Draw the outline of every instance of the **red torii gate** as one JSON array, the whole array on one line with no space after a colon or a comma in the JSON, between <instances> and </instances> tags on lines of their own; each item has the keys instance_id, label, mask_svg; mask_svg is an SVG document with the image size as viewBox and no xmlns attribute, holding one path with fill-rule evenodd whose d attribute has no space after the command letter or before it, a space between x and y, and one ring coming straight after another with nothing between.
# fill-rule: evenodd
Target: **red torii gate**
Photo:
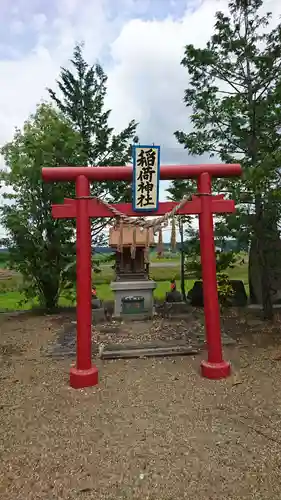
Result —
<instances>
[{"instance_id":1,"label":"red torii gate","mask_svg":"<svg viewBox=\"0 0 281 500\"><path fill-rule=\"evenodd\" d=\"M103 204L90 196L90 181L127 181L132 182L133 170L132 166L116 167L68 167L42 168L42 179L47 182L60 182L74 181L76 186L76 199L65 199L63 204L52 206L52 213L54 218L76 218L77 278L77 352L76 367L70 368L70 386L74 388L82 388L96 385L98 381L98 371L96 366L92 364L91 328L92 321L91 298L91 238L90 217L112 217L112 212ZM198 191L179 211L179 215L199 214L199 228L202 270L206 338L208 353L208 360L201 361L201 372L203 376L212 379L226 378L230 373L230 363L223 360L220 323L220 311L217 292L215 251L213 221L213 214L235 212L235 205L233 200L225 200L223 195L212 196L211 191L211 183L212 177L228 177L241 175L242 171L240 164L203 164L199 165L168 165L160 167L160 179L164 180L196 178ZM131 203L122 203L113 206L121 212L132 217L147 216L147 212L133 212ZM163 215L176 206L178 202L161 202L157 211L153 215Z\"/></svg>"}]
</instances>

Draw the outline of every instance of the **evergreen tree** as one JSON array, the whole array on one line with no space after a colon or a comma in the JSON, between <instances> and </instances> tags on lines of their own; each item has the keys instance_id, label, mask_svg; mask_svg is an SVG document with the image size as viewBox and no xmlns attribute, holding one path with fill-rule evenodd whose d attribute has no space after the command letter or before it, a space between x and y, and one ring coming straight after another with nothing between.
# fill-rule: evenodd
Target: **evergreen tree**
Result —
<instances>
[{"instance_id":1,"label":"evergreen tree","mask_svg":"<svg viewBox=\"0 0 281 500\"><path fill-rule=\"evenodd\" d=\"M81 135L85 160L85 164L93 166L101 166L105 165L123 166L132 161L132 143L137 141L136 132L137 124L133 119L121 133L115 133L108 123L110 111L105 109L105 104L107 77L99 63L91 66L84 59L81 45L77 45L74 50L71 69L62 68L58 82L60 95L52 89L48 89L51 99L55 102L59 109L71 122L77 132ZM91 189L92 195L115 202L121 201L131 201L131 185L126 182L107 182L94 183ZM98 233L104 222L100 225L100 221L93 221L94 232Z\"/></svg>"},{"instance_id":2,"label":"evergreen tree","mask_svg":"<svg viewBox=\"0 0 281 500\"><path fill-rule=\"evenodd\" d=\"M279 23L270 33L268 29L271 14L261 15L262 0L230 0L229 5L229 15L217 11L214 33L204 49L198 49L191 45L186 46L182 65L189 71L189 88L185 91L184 102L191 112L192 133L177 131L175 135L179 143L183 145L191 155L201 155L208 152L211 157L217 156L224 162L242 162L244 174L242 180L213 182L214 187L219 190L227 190L238 204L238 215L228 216L228 236L235 237L254 238L257 242L264 311L266 318L272 317L271 286L269 277L271 237L276 236L276 228L280 210L280 180L278 172L281 154L280 132L281 118L280 110L281 88L281 27ZM171 196L177 194L180 199L182 192L189 189L190 184L176 182L171 189ZM220 232L225 224L218 225Z\"/></svg>"}]
</instances>

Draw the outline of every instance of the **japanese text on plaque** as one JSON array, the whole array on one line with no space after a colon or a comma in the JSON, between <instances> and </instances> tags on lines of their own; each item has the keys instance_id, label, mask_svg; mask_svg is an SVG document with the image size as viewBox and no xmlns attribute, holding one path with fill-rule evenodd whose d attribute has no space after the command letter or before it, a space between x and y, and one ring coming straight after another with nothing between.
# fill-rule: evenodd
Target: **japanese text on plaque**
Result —
<instances>
[{"instance_id":1,"label":"japanese text on plaque","mask_svg":"<svg viewBox=\"0 0 281 500\"><path fill-rule=\"evenodd\" d=\"M134 210L157 210L158 206L159 180L159 146L147 146L149 147L135 146L134 163L134 180L135 184L134 189Z\"/></svg>"}]
</instances>

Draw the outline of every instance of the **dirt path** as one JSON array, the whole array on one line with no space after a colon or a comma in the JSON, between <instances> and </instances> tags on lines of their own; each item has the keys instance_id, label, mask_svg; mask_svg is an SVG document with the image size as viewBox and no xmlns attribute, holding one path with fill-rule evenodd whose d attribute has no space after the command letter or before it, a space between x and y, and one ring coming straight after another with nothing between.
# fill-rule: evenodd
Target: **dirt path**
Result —
<instances>
[{"instance_id":1,"label":"dirt path","mask_svg":"<svg viewBox=\"0 0 281 500\"><path fill-rule=\"evenodd\" d=\"M1 461L0 500L70 499L121 500L178 500L185 499L208 500L281 499L281 472L280 435L281 401L280 392L281 362L275 359L281 349L277 346L265 348L228 348L225 353L234 363L235 375L227 380L212 382L201 378L197 373L199 358L117 361L100 363L100 386L76 392L68 387L69 361L55 361L41 355L40 348L53 339L55 334L52 318L14 318L0 322L0 429L1 433L0 446Z\"/></svg>"}]
</instances>

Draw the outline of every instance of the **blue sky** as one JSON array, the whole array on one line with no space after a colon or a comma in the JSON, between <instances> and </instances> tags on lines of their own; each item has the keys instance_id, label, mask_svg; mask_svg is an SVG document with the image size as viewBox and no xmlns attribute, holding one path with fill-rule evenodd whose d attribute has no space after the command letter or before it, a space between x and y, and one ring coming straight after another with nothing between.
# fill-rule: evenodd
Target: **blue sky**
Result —
<instances>
[{"instance_id":1,"label":"blue sky","mask_svg":"<svg viewBox=\"0 0 281 500\"><path fill-rule=\"evenodd\" d=\"M108 75L108 94L106 104L112 111L109 123L119 131L133 118L140 122L138 134L142 143L161 144L161 163L198 163L198 158L192 158L176 143L173 134L176 129L191 131L188 109L182 103L184 91L188 84L188 73L180 66L185 44L192 43L197 46L204 46L212 33L215 10L226 10L227 0L42 0L1 0L0 5L1 28L0 33L0 145L12 138L15 126L21 127L24 121L34 110L37 103L47 98L46 87L54 87L61 66L67 65L76 42L84 40L86 57L89 62L99 61L104 67ZM281 0L266 0L264 9L272 11L276 20L281 13ZM167 183L161 185L161 200L165 198Z\"/></svg>"}]
</instances>

